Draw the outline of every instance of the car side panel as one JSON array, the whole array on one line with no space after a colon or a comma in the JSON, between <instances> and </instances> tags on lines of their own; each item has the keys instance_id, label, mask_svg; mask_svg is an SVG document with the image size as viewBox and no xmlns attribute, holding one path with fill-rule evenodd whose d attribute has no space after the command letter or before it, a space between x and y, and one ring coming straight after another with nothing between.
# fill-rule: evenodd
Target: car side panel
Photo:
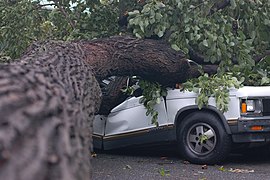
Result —
<instances>
[{"instance_id":1,"label":"car side panel","mask_svg":"<svg viewBox=\"0 0 270 180\"><path fill-rule=\"evenodd\" d=\"M190 106L196 106L196 99L197 95L195 93L189 92L180 92L179 88L174 90L170 90L168 94L166 103L167 105L168 120L169 124L173 124L175 123L175 119L177 114L181 109L186 108ZM223 113L225 119L228 120L237 120L240 115L240 105L239 98L234 95L231 95L230 98L229 104L228 106L229 108L227 112ZM216 107L215 99L210 97L209 102L209 106Z\"/></svg>"},{"instance_id":2,"label":"car side panel","mask_svg":"<svg viewBox=\"0 0 270 180\"><path fill-rule=\"evenodd\" d=\"M175 123L175 119L178 112L179 111L183 108L190 106L196 105L195 101L197 96L195 93L185 92L180 92L179 88L174 90L172 90L168 91L168 94L166 100L167 107L168 121L169 124L173 124Z\"/></svg>"},{"instance_id":3,"label":"car side panel","mask_svg":"<svg viewBox=\"0 0 270 180\"><path fill-rule=\"evenodd\" d=\"M98 149L102 149L103 145L103 138L105 131L105 124L107 117L102 115L96 115L94 120L93 123L93 144L94 148Z\"/></svg>"},{"instance_id":4,"label":"car side panel","mask_svg":"<svg viewBox=\"0 0 270 180\"><path fill-rule=\"evenodd\" d=\"M174 135L173 131L173 127L167 127L168 120L165 105L164 99L162 99L160 104L156 105L155 108L159 113L158 118L159 127L157 127L151 123L152 117L150 116L146 116L146 110L144 106L139 103L139 98L132 97L121 104L114 109L112 111L107 118L106 123L105 130L105 134L103 138L103 147L105 150L118 148L133 145L141 145L161 141L165 141L172 137L168 137Z\"/></svg>"},{"instance_id":5,"label":"car side panel","mask_svg":"<svg viewBox=\"0 0 270 180\"><path fill-rule=\"evenodd\" d=\"M152 118L150 115L146 117L146 111L145 107L141 104L139 102L139 98L132 97L121 104L114 109L121 109L118 111L112 110L112 111L107 118L106 123L105 132L105 136L108 136L132 132L151 128L156 126L150 122ZM167 124L168 120L166 111L165 106L164 99L162 99L160 104L156 105L155 108L159 113L158 118L158 122L160 126Z\"/></svg>"}]
</instances>

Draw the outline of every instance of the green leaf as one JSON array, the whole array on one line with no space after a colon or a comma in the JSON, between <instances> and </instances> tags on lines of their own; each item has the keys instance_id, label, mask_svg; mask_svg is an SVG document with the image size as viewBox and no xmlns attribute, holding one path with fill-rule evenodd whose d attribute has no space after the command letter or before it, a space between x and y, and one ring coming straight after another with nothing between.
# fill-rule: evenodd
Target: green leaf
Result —
<instances>
[{"instance_id":1,"label":"green leaf","mask_svg":"<svg viewBox=\"0 0 270 180\"><path fill-rule=\"evenodd\" d=\"M186 33L190 31L190 27L186 27L184 31L185 33L186 31Z\"/></svg>"},{"instance_id":2,"label":"green leaf","mask_svg":"<svg viewBox=\"0 0 270 180\"><path fill-rule=\"evenodd\" d=\"M163 17L160 13L156 13L155 16L156 20L158 20L158 21L162 19Z\"/></svg>"},{"instance_id":3,"label":"green leaf","mask_svg":"<svg viewBox=\"0 0 270 180\"><path fill-rule=\"evenodd\" d=\"M170 171L168 170L163 169L165 168L161 168L159 171L160 175L163 176L170 176Z\"/></svg>"},{"instance_id":4,"label":"green leaf","mask_svg":"<svg viewBox=\"0 0 270 180\"><path fill-rule=\"evenodd\" d=\"M157 98L156 100L156 104L160 104L161 100L161 98Z\"/></svg>"},{"instance_id":5,"label":"green leaf","mask_svg":"<svg viewBox=\"0 0 270 180\"><path fill-rule=\"evenodd\" d=\"M163 31L159 31L157 35L160 37L161 37L165 34L164 33Z\"/></svg>"},{"instance_id":6,"label":"green leaf","mask_svg":"<svg viewBox=\"0 0 270 180\"><path fill-rule=\"evenodd\" d=\"M261 84L260 82L261 85L265 85L270 83L270 79L267 77L263 77L261 80Z\"/></svg>"},{"instance_id":7,"label":"green leaf","mask_svg":"<svg viewBox=\"0 0 270 180\"><path fill-rule=\"evenodd\" d=\"M217 52L217 54L220 58L222 54L221 55L221 51L218 47Z\"/></svg>"},{"instance_id":8,"label":"green leaf","mask_svg":"<svg viewBox=\"0 0 270 180\"><path fill-rule=\"evenodd\" d=\"M139 25L142 32L144 32L144 23L141 19L141 21L139 21Z\"/></svg>"},{"instance_id":9,"label":"green leaf","mask_svg":"<svg viewBox=\"0 0 270 180\"><path fill-rule=\"evenodd\" d=\"M176 44L172 44L171 46L174 50L179 51L180 49Z\"/></svg>"},{"instance_id":10,"label":"green leaf","mask_svg":"<svg viewBox=\"0 0 270 180\"><path fill-rule=\"evenodd\" d=\"M225 171L227 170L223 167L225 166L221 166L217 169L220 171L226 172Z\"/></svg>"},{"instance_id":11,"label":"green leaf","mask_svg":"<svg viewBox=\"0 0 270 180\"><path fill-rule=\"evenodd\" d=\"M270 26L270 20L269 19L265 19L264 22L264 24Z\"/></svg>"},{"instance_id":12,"label":"green leaf","mask_svg":"<svg viewBox=\"0 0 270 180\"><path fill-rule=\"evenodd\" d=\"M204 42L202 42L205 47L208 47L208 42L205 38L205 40L202 41Z\"/></svg>"},{"instance_id":13,"label":"green leaf","mask_svg":"<svg viewBox=\"0 0 270 180\"><path fill-rule=\"evenodd\" d=\"M130 16L134 16L140 13L138 10L135 10L131 12L128 12L129 17Z\"/></svg>"},{"instance_id":14,"label":"green leaf","mask_svg":"<svg viewBox=\"0 0 270 180\"><path fill-rule=\"evenodd\" d=\"M149 22L150 24L154 24L156 22L155 18L150 18Z\"/></svg>"},{"instance_id":15,"label":"green leaf","mask_svg":"<svg viewBox=\"0 0 270 180\"><path fill-rule=\"evenodd\" d=\"M230 4L232 9L235 9L237 5L236 4L235 0L230 0Z\"/></svg>"},{"instance_id":16,"label":"green leaf","mask_svg":"<svg viewBox=\"0 0 270 180\"><path fill-rule=\"evenodd\" d=\"M230 42L229 44L231 47L236 45L235 44L234 42Z\"/></svg>"},{"instance_id":17,"label":"green leaf","mask_svg":"<svg viewBox=\"0 0 270 180\"><path fill-rule=\"evenodd\" d=\"M143 38L142 37L139 33L136 33L135 36L139 38Z\"/></svg>"},{"instance_id":18,"label":"green leaf","mask_svg":"<svg viewBox=\"0 0 270 180\"><path fill-rule=\"evenodd\" d=\"M189 21L189 17L187 15L184 19L184 23L188 23Z\"/></svg>"}]
</instances>

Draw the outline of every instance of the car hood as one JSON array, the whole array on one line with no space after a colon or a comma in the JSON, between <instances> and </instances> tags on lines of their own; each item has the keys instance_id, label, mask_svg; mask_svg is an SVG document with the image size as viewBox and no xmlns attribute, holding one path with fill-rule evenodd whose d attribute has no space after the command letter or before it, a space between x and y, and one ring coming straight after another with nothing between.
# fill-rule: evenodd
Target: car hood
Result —
<instances>
[{"instance_id":1,"label":"car hood","mask_svg":"<svg viewBox=\"0 0 270 180\"><path fill-rule=\"evenodd\" d=\"M238 89L234 89L230 91L231 96L232 95L236 95L238 97L268 97L266 96L270 97L270 86L245 86L243 87L242 87Z\"/></svg>"},{"instance_id":2,"label":"car hood","mask_svg":"<svg viewBox=\"0 0 270 180\"><path fill-rule=\"evenodd\" d=\"M243 97L270 97L270 86L245 86L238 89L233 88L231 89L230 90L230 96ZM181 93L179 89L175 89L173 90L169 90L168 93L167 99L171 99L186 98L196 98L197 96L197 94L193 92L183 91Z\"/></svg>"}]
</instances>

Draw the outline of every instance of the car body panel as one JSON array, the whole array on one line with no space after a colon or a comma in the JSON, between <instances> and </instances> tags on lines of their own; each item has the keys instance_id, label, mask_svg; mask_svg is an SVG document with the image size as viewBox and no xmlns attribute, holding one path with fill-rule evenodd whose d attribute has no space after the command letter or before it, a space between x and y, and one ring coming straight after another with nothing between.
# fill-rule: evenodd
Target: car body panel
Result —
<instances>
[{"instance_id":1,"label":"car body panel","mask_svg":"<svg viewBox=\"0 0 270 180\"><path fill-rule=\"evenodd\" d=\"M241 98L252 97L269 97L270 95L270 87L268 86L245 86L236 90L231 91L231 92L235 92L237 97L243 97Z\"/></svg>"},{"instance_id":2,"label":"car body panel","mask_svg":"<svg viewBox=\"0 0 270 180\"><path fill-rule=\"evenodd\" d=\"M181 92L177 89L172 90L168 91L168 94L166 98L167 108L168 118L170 123L174 124L177 112L186 107L196 105L196 100L197 94L192 92ZM240 115L239 98L236 97L236 93L233 89L234 92L230 94L230 98L229 105L228 104L229 109L228 111L224 113L225 118L228 119L237 119ZM216 107L215 99L210 97L208 106Z\"/></svg>"},{"instance_id":3,"label":"car body panel","mask_svg":"<svg viewBox=\"0 0 270 180\"><path fill-rule=\"evenodd\" d=\"M145 107L139 103L140 97L131 97L126 100L114 108L108 116L102 116L100 115L96 116L94 123L94 147L97 148L110 149L123 147L131 145L137 145L163 141L171 141L176 140L176 129L175 125L179 114L185 109L192 108L199 110L196 104L196 100L197 94L193 92L181 91L178 89L169 89L166 98L161 100L161 103L156 105L155 108L159 113L158 118L159 127L157 127L151 123L152 116L147 116ZM255 142L256 138L253 138L253 135L247 136L246 132L239 132L239 124L243 124L243 126L248 126L248 124L242 123L238 123L242 118L240 112L240 104L241 100L250 97L270 98L270 87L243 87L239 89L231 89L230 91L228 111L224 113L220 112L216 107L215 99L210 97L208 107L203 108L217 113L222 120L227 133L232 135L234 142ZM263 122L264 125L270 126L270 119ZM266 138L261 141L266 141L269 135L261 136Z\"/></svg>"},{"instance_id":4,"label":"car body panel","mask_svg":"<svg viewBox=\"0 0 270 180\"><path fill-rule=\"evenodd\" d=\"M127 100L119 105L115 108L112 111L108 116L107 119L105 131L105 136L109 136L117 134L125 133L134 131L138 131L155 127L155 125L151 123L151 121L152 117L146 115L146 111L145 107L141 104L139 102L140 97L136 98L137 97L132 97ZM160 126L167 124L168 124L168 120L165 105L163 97L161 101L161 102L155 106L155 108L159 113L158 118L158 122Z\"/></svg>"}]
</instances>

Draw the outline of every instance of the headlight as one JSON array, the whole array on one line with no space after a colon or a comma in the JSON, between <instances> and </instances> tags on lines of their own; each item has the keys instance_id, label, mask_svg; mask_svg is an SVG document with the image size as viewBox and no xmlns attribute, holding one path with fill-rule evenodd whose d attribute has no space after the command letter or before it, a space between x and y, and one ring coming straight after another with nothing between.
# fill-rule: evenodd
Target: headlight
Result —
<instances>
[{"instance_id":1,"label":"headlight","mask_svg":"<svg viewBox=\"0 0 270 180\"><path fill-rule=\"evenodd\" d=\"M246 109L247 112L251 112L255 111L255 105L254 100L246 100L247 111Z\"/></svg>"},{"instance_id":2,"label":"headlight","mask_svg":"<svg viewBox=\"0 0 270 180\"><path fill-rule=\"evenodd\" d=\"M262 110L262 103L261 99L242 99L241 104L241 113L244 114L257 115L261 114Z\"/></svg>"}]
</instances>

